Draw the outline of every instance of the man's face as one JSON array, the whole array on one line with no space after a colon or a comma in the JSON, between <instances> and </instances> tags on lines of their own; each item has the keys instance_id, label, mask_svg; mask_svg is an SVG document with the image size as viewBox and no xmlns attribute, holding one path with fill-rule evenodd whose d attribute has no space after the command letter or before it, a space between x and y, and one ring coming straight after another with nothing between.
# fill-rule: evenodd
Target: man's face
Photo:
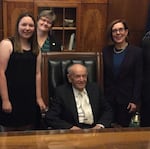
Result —
<instances>
[{"instance_id":1,"label":"man's face","mask_svg":"<svg viewBox=\"0 0 150 149\"><path fill-rule=\"evenodd\" d=\"M85 88L87 81L87 72L86 68L80 65L78 65L74 67L72 73L68 74L68 78L70 83L72 83L73 87L81 91Z\"/></svg>"}]
</instances>

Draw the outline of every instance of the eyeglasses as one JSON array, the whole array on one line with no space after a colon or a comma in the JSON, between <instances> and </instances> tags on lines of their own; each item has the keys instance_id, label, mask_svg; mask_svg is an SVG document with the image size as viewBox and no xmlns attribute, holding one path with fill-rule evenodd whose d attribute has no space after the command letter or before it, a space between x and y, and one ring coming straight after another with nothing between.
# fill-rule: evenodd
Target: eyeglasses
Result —
<instances>
[{"instance_id":1,"label":"eyeglasses","mask_svg":"<svg viewBox=\"0 0 150 149\"><path fill-rule=\"evenodd\" d=\"M118 33L116 32L123 33L125 30L125 28L119 28L117 29L113 29L112 32L114 34Z\"/></svg>"},{"instance_id":2,"label":"eyeglasses","mask_svg":"<svg viewBox=\"0 0 150 149\"><path fill-rule=\"evenodd\" d=\"M41 17L40 20L42 20L42 21L47 23L48 24L52 24L52 22L50 20L43 17Z\"/></svg>"}]
</instances>

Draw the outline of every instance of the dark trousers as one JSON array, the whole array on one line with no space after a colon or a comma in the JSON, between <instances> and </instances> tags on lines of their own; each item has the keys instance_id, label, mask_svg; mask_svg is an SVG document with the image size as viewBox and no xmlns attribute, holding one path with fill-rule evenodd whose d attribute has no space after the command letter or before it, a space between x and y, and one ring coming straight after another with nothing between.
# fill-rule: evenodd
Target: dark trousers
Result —
<instances>
[{"instance_id":1,"label":"dark trousers","mask_svg":"<svg viewBox=\"0 0 150 149\"><path fill-rule=\"evenodd\" d=\"M141 105L141 126L144 127L150 127L150 103L146 102L144 104L144 101Z\"/></svg>"},{"instance_id":2,"label":"dark trousers","mask_svg":"<svg viewBox=\"0 0 150 149\"><path fill-rule=\"evenodd\" d=\"M129 113L129 111L127 108L128 105L126 104L120 104L116 102L118 101L114 100L110 102L111 107L112 106L114 118L113 121L113 123L122 127L129 127L129 126L131 119L131 118L133 114Z\"/></svg>"}]
</instances>

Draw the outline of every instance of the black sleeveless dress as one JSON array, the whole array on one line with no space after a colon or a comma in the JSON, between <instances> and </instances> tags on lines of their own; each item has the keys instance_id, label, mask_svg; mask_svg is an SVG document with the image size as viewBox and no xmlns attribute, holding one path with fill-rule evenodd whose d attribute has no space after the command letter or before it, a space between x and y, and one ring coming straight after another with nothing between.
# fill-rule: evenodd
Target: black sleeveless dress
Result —
<instances>
[{"instance_id":1,"label":"black sleeveless dress","mask_svg":"<svg viewBox=\"0 0 150 149\"><path fill-rule=\"evenodd\" d=\"M36 62L37 56L30 51L23 51L23 53L14 52L14 49L9 60L6 72L6 76L8 89L9 99L12 105L12 112L10 113L6 113L2 111L2 102L0 98L0 124L4 126L11 127L15 127L22 126L30 124L34 124L37 120L37 116L40 114L36 103Z\"/></svg>"}]
</instances>

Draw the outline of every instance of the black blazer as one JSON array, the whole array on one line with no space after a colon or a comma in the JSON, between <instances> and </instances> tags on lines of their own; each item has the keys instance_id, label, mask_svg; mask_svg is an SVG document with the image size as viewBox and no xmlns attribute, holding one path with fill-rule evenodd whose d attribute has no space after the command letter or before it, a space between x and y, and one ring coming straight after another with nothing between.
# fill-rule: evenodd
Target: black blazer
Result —
<instances>
[{"instance_id":1,"label":"black blazer","mask_svg":"<svg viewBox=\"0 0 150 149\"><path fill-rule=\"evenodd\" d=\"M111 101L115 98L118 103L121 104L127 104L130 102L134 103L138 103L139 102L141 97L141 93L143 74L143 66L142 49L139 48L132 45L128 45L126 49L126 51L124 59L120 67L120 69L119 73L116 77L113 72L113 46L109 46L103 49L104 70L104 93L106 98L110 101Z\"/></svg>"},{"instance_id":2,"label":"black blazer","mask_svg":"<svg viewBox=\"0 0 150 149\"><path fill-rule=\"evenodd\" d=\"M49 42L50 46L50 52L54 52L61 51L61 43L57 41L55 37L53 35L49 35L49 40L50 38Z\"/></svg>"},{"instance_id":3,"label":"black blazer","mask_svg":"<svg viewBox=\"0 0 150 149\"><path fill-rule=\"evenodd\" d=\"M49 39L49 49L47 50L43 50L41 49L42 52L60 52L61 50L61 43L57 41L55 37L53 36L55 35L50 34L48 35Z\"/></svg>"},{"instance_id":4,"label":"black blazer","mask_svg":"<svg viewBox=\"0 0 150 149\"><path fill-rule=\"evenodd\" d=\"M98 86L94 83L91 83L87 85L86 88L88 94L92 109L94 118L94 124L92 125L84 125L80 124L78 120L78 116L75 99L73 92L72 87L70 84L66 84L56 88L56 97L53 101L51 106L49 110L46 114L46 119L48 126L49 126L55 129L68 129L72 127L72 126L76 126L82 128L89 128L95 126L95 124L102 124L106 127L109 127L111 123L112 117L112 111L109 105L103 97L101 91L100 91Z\"/></svg>"}]
</instances>

